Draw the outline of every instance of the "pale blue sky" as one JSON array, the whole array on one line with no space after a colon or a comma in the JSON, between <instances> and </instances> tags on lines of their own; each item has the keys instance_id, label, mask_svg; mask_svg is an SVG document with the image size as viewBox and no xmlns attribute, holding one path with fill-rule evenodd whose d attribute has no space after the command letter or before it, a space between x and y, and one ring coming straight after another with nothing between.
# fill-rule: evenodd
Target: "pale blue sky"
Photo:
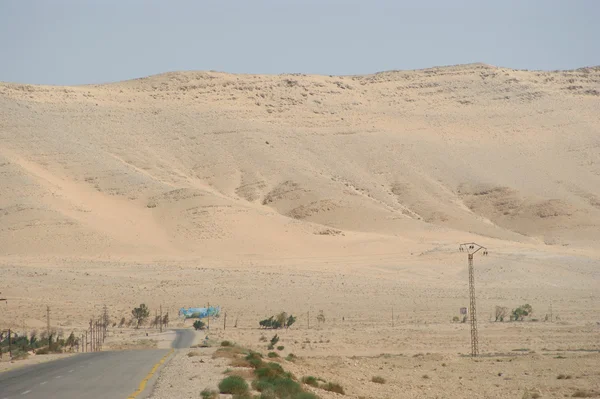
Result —
<instances>
[{"instance_id":1,"label":"pale blue sky","mask_svg":"<svg viewBox=\"0 0 600 399\"><path fill-rule=\"evenodd\" d=\"M216 70L237 73L269 73L363 74L386 70L424 68L433 66L480 62L512 68L554 70L600 65L600 0L363 0L213 0L209 1L91 0L0 0L0 81L48 84L77 84L116 81L176 70Z\"/></svg>"}]
</instances>

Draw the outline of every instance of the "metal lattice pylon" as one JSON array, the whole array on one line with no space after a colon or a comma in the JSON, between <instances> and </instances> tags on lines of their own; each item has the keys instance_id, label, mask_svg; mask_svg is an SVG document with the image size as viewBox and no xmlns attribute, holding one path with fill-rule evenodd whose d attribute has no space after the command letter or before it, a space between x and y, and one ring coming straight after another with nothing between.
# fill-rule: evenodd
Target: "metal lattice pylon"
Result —
<instances>
[{"instance_id":1,"label":"metal lattice pylon","mask_svg":"<svg viewBox=\"0 0 600 399\"><path fill-rule=\"evenodd\" d=\"M478 333L477 329L476 308L475 290L474 279L473 254L469 254L468 259L469 267L468 265L469 279L469 286L470 306L469 311L471 330L471 353L472 357L476 357L479 353L478 348Z\"/></svg>"},{"instance_id":2,"label":"metal lattice pylon","mask_svg":"<svg viewBox=\"0 0 600 399\"><path fill-rule=\"evenodd\" d=\"M481 250L484 256L487 256L488 252L486 248L475 243L460 244L459 251L468 253L468 262L469 284L469 295L470 301L469 314L471 330L471 356L474 357L478 356L479 352L478 343L477 316L476 318L476 298L475 293L474 270L473 260L474 258L474 254Z\"/></svg>"}]
</instances>

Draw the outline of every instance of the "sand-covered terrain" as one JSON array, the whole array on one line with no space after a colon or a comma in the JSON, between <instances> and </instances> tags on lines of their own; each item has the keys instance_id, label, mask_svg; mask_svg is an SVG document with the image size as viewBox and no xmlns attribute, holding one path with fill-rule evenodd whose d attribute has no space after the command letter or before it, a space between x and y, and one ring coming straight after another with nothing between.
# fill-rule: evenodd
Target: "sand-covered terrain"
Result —
<instances>
[{"instance_id":1,"label":"sand-covered terrain","mask_svg":"<svg viewBox=\"0 0 600 399\"><path fill-rule=\"evenodd\" d=\"M70 87L0 83L0 267L2 271L0 329L43 329L46 323L46 306L50 305L53 325L65 331L79 330L106 305L114 321L130 316L132 307L145 302L153 313L160 305L173 317L181 306L220 305L227 314L228 328L220 335L250 347L259 345L258 321L282 310L299 316L297 324L283 335L286 348L302 358L292 366L331 379L334 372L350 397L521 397L526 390L540 390L542 397L562 397L580 389L600 390L600 342L600 67L550 72L520 71L480 64L392 72L361 76L233 75L216 72L176 72L116 83ZM467 260L457 244L474 241L489 248L489 256L475 255L481 353L498 355L478 365L461 356L469 352L469 324L451 323L461 307L468 306ZM494 306L514 308L525 303L532 304L535 314L523 323L493 323ZM574 376L556 389L556 374L563 372ZM390 383L365 386L375 372ZM478 369L491 377L469 380ZM316 317L322 309L327 323L318 324ZM461 376L466 390L453 383Z\"/></svg>"}]
</instances>

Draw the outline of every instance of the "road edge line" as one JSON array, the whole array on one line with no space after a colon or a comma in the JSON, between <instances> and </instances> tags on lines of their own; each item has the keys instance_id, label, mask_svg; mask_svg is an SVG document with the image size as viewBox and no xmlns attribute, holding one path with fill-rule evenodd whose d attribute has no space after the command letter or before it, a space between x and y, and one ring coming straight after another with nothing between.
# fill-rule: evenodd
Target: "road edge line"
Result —
<instances>
[{"instance_id":1,"label":"road edge line","mask_svg":"<svg viewBox=\"0 0 600 399\"><path fill-rule=\"evenodd\" d=\"M146 376L140 383L137 390L128 396L127 399L134 399L141 393L145 390L147 382L149 381L157 370L166 360L174 351L172 348L166 355L162 357L160 361L155 364L151 370Z\"/></svg>"}]
</instances>

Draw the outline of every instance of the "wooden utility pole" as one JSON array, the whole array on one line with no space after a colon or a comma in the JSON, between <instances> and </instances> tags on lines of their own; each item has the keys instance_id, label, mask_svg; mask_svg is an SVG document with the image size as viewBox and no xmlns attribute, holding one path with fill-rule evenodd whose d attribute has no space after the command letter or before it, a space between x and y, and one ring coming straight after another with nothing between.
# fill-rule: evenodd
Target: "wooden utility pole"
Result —
<instances>
[{"instance_id":1,"label":"wooden utility pole","mask_svg":"<svg viewBox=\"0 0 600 399\"><path fill-rule=\"evenodd\" d=\"M94 320L90 319L90 352L93 352L94 350L94 336L93 325L93 321Z\"/></svg>"},{"instance_id":2,"label":"wooden utility pole","mask_svg":"<svg viewBox=\"0 0 600 399\"><path fill-rule=\"evenodd\" d=\"M9 355L9 359L13 358L12 357L12 353L11 336L11 329L9 329L8 332L8 343Z\"/></svg>"},{"instance_id":3,"label":"wooden utility pole","mask_svg":"<svg viewBox=\"0 0 600 399\"><path fill-rule=\"evenodd\" d=\"M103 310L103 321L102 319L103 329L102 342L104 342L106 337L108 324L109 322L108 310L106 305L104 305Z\"/></svg>"},{"instance_id":4,"label":"wooden utility pole","mask_svg":"<svg viewBox=\"0 0 600 399\"><path fill-rule=\"evenodd\" d=\"M49 339L50 337L50 308L51 307L47 306L47 332Z\"/></svg>"},{"instance_id":5,"label":"wooden utility pole","mask_svg":"<svg viewBox=\"0 0 600 399\"><path fill-rule=\"evenodd\" d=\"M85 334L85 341L84 352L88 352L88 347L87 349L88 343L88 332L86 329Z\"/></svg>"},{"instance_id":6,"label":"wooden utility pole","mask_svg":"<svg viewBox=\"0 0 600 399\"><path fill-rule=\"evenodd\" d=\"M224 330L226 330L226 322L227 314L225 311L224 316Z\"/></svg>"}]
</instances>

